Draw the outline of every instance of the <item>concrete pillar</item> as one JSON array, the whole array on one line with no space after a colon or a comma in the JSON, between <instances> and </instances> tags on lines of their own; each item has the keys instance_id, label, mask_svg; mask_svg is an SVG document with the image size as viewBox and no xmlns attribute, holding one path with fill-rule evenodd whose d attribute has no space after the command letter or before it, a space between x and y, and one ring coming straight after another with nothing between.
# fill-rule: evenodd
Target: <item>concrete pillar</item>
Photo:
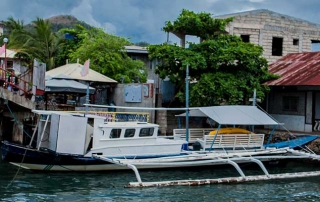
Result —
<instances>
[{"instance_id":1,"label":"concrete pillar","mask_svg":"<svg viewBox=\"0 0 320 202\"><path fill-rule=\"evenodd\" d=\"M157 116L157 118L159 126L159 130L162 135L166 135L167 133L167 111L158 111Z\"/></svg>"},{"instance_id":2,"label":"concrete pillar","mask_svg":"<svg viewBox=\"0 0 320 202\"><path fill-rule=\"evenodd\" d=\"M5 140L3 138L3 134L4 128L2 122L0 122L0 141L1 141Z\"/></svg>"},{"instance_id":3,"label":"concrete pillar","mask_svg":"<svg viewBox=\"0 0 320 202\"><path fill-rule=\"evenodd\" d=\"M307 132L312 132L312 121L313 109L312 111L313 107L313 93L311 92L307 92L306 94L307 98L306 100L305 121L305 127L304 131Z\"/></svg>"},{"instance_id":4,"label":"concrete pillar","mask_svg":"<svg viewBox=\"0 0 320 202\"><path fill-rule=\"evenodd\" d=\"M229 26L229 33L230 35L234 35L234 26L232 22L231 22Z\"/></svg>"},{"instance_id":5,"label":"concrete pillar","mask_svg":"<svg viewBox=\"0 0 320 202\"><path fill-rule=\"evenodd\" d=\"M16 143L22 144L23 142L23 125L21 121L19 125L15 120L13 127L12 136L12 141Z\"/></svg>"},{"instance_id":6,"label":"concrete pillar","mask_svg":"<svg viewBox=\"0 0 320 202\"><path fill-rule=\"evenodd\" d=\"M259 45L262 46L263 44L263 31L261 28L259 31Z\"/></svg>"},{"instance_id":7,"label":"concrete pillar","mask_svg":"<svg viewBox=\"0 0 320 202\"><path fill-rule=\"evenodd\" d=\"M157 124L159 124L159 130L162 135L166 135L167 133L167 111L163 111L161 110L156 112L156 116ZM162 107L162 94L160 93L158 93L156 97L157 97L157 106L155 107Z\"/></svg>"},{"instance_id":8,"label":"concrete pillar","mask_svg":"<svg viewBox=\"0 0 320 202\"><path fill-rule=\"evenodd\" d=\"M299 53L302 53L303 49L303 33L300 33L299 36Z\"/></svg>"}]
</instances>

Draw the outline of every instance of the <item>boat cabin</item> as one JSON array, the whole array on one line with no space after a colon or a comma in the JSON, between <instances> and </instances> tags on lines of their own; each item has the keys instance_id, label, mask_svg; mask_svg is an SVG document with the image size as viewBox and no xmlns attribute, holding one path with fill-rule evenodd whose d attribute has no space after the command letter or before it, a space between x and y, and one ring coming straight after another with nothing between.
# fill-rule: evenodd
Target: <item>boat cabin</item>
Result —
<instances>
[{"instance_id":1,"label":"boat cabin","mask_svg":"<svg viewBox=\"0 0 320 202\"><path fill-rule=\"evenodd\" d=\"M34 112L39 114L40 118L37 139L37 149L43 148L48 149L61 154L92 156L93 154L113 156L118 156L139 155L143 154L150 155L159 155L161 156L167 153L176 154L181 152L182 145L187 142L181 140L177 141L164 138L158 136L158 131L159 125L143 122L105 122L105 118L103 117L91 115L82 115L63 112L51 111L44 111L34 110Z\"/></svg>"}]
</instances>

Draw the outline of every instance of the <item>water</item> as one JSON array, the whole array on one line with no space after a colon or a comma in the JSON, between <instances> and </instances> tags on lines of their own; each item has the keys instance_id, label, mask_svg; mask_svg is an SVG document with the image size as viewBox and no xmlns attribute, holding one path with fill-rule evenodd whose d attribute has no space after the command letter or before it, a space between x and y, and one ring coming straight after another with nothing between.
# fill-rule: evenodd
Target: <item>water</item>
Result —
<instances>
[{"instance_id":1,"label":"water","mask_svg":"<svg viewBox=\"0 0 320 202\"><path fill-rule=\"evenodd\" d=\"M135 182L136 179L132 171L118 172L91 172L87 173L65 172L54 173L46 172L36 172L25 170L20 171L10 187L6 188L15 176L18 168L7 163L0 162L0 201L27 201L31 202L40 201L106 201L110 202L127 201L141 201L146 202L150 201L154 202L159 201L172 201L176 202L181 201L185 202L192 201L244 201L248 202L255 201L320 201L320 177L255 182L234 184L227 184L196 186L192 187L186 186L142 188L123 188L129 182ZM152 171L141 171L140 173L143 181L175 180L182 179L194 179L238 176L236 170L230 167L219 167L217 168L200 168L189 170L182 169L178 170ZM290 172L320 170L319 166L307 164L307 166L302 163L290 163L284 167L269 168L269 173ZM249 175L263 174L257 167L243 167L245 174Z\"/></svg>"}]
</instances>

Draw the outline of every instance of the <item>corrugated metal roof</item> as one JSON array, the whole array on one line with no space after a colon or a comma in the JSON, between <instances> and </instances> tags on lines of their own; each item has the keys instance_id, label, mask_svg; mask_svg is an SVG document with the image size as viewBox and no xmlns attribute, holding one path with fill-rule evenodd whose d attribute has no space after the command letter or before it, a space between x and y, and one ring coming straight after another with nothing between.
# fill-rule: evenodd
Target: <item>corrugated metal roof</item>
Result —
<instances>
[{"instance_id":1,"label":"corrugated metal roof","mask_svg":"<svg viewBox=\"0 0 320 202\"><path fill-rule=\"evenodd\" d=\"M269 66L269 72L275 74L280 75L281 78L271 81L265 83L265 85L274 86L316 86L320 85L320 52L309 52L305 53L297 53L289 54L285 56Z\"/></svg>"},{"instance_id":2,"label":"corrugated metal roof","mask_svg":"<svg viewBox=\"0 0 320 202\"><path fill-rule=\"evenodd\" d=\"M4 57L9 58L15 58L15 54L18 53L13 50L7 49L6 48L6 53L2 53L0 56L0 58L6 58Z\"/></svg>"},{"instance_id":3,"label":"corrugated metal roof","mask_svg":"<svg viewBox=\"0 0 320 202\"><path fill-rule=\"evenodd\" d=\"M233 105L227 105L225 106L216 106L195 108L190 110L191 116L208 117L222 125L280 125L265 113L259 109L255 106ZM185 116L185 113L184 113L176 116Z\"/></svg>"},{"instance_id":4,"label":"corrugated metal roof","mask_svg":"<svg viewBox=\"0 0 320 202\"><path fill-rule=\"evenodd\" d=\"M129 46L125 46L126 52L129 53L141 53L148 54L148 51L146 47L137 46L133 45Z\"/></svg>"},{"instance_id":5,"label":"corrugated metal roof","mask_svg":"<svg viewBox=\"0 0 320 202\"><path fill-rule=\"evenodd\" d=\"M46 72L46 76L50 76L53 77L59 75L64 75L69 77L75 80L92 81L97 82L112 83L116 83L118 82L114 80L91 69L89 69L89 72L86 76L82 77L80 73L83 67L84 66L78 63L70 63L72 64L67 64L56 68Z\"/></svg>"}]
</instances>

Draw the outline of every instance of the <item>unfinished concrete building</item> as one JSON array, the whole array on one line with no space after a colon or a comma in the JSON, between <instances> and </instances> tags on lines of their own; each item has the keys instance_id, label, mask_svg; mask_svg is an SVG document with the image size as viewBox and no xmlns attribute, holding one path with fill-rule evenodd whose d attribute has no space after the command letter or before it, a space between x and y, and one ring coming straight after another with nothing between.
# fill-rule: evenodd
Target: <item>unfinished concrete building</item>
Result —
<instances>
[{"instance_id":1,"label":"unfinished concrete building","mask_svg":"<svg viewBox=\"0 0 320 202\"><path fill-rule=\"evenodd\" d=\"M316 24L305 20L278 13L264 9L256 10L238 13L216 16L216 18L225 18L232 17L234 18L227 28L227 32L230 34L240 36L244 42L248 42L262 46L264 50L263 56L271 63L290 53L310 52L314 50L320 50L317 46L320 42L320 24Z\"/></svg>"}]
</instances>

